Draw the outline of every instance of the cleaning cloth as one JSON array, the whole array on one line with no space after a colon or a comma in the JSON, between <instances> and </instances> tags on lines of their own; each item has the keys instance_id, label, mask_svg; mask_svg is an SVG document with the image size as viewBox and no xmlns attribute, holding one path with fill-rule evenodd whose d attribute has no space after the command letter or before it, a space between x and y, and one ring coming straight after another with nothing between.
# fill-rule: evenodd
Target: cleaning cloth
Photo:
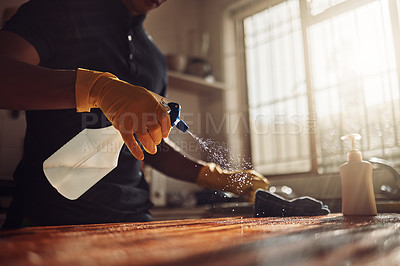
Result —
<instances>
[{"instance_id":1,"label":"cleaning cloth","mask_svg":"<svg viewBox=\"0 0 400 266\"><path fill-rule=\"evenodd\" d=\"M288 200L278 195L262 189L258 189L255 196L254 211L255 217L278 217L301 216L313 216L326 215L330 213L330 211L327 205L325 205L320 201L308 196L296 198L291 200Z\"/></svg>"}]
</instances>

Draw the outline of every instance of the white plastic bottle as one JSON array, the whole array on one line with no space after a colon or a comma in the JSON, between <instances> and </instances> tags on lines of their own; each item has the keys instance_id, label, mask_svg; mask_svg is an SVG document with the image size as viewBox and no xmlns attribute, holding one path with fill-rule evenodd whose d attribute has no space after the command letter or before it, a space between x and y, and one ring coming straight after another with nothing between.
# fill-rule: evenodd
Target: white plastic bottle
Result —
<instances>
[{"instance_id":1,"label":"white plastic bottle","mask_svg":"<svg viewBox=\"0 0 400 266\"><path fill-rule=\"evenodd\" d=\"M342 140L350 139L352 142L352 150L347 155L347 162L340 167L340 173L342 185L342 211L343 215L377 215L377 212L374 194L372 176L372 166L368 161L363 161L361 152L355 148L355 141L361 139L360 134L351 134L341 137Z\"/></svg>"},{"instance_id":2,"label":"white plastic bottle","mask_svg":"<svg viewBox=\"0 0 400 266\"><path fill-rule=\"evenodd\" d=\"M43 171L50 184L62 195L68 199L73 200L77 199L93 186L107 174L117 167L120 151L124 143L120 133L112 126L96 129L85 128L43 162ZM175 126L181 131L185 132L189 129L184 121L180 119L180 105L176 103L171 102L157 94L153 93L153 95L166 109L170 116L171 122L171 126Z\"/></svg>"}]
</instances>

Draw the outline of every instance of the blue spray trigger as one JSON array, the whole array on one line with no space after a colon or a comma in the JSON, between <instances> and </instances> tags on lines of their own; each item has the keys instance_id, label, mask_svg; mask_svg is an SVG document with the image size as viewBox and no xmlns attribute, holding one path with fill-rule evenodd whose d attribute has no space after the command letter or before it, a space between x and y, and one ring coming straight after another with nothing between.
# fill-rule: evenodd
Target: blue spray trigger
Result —
<instances>
[{"instance_id":1,"label":"blue spray trigger","mask_svg":"<svg viewBox=\"0 0 400 266\"><path fill-rule=\"evenodd\" d=\"M168 103L168 105L170 109L170 112L169 112L171 123L171 127L175 126L180 130L185 133L189 128L186 123L182 120L180 120L180 115L181 107L178 103L172 102Z\"/></svg>"}]
</instances>

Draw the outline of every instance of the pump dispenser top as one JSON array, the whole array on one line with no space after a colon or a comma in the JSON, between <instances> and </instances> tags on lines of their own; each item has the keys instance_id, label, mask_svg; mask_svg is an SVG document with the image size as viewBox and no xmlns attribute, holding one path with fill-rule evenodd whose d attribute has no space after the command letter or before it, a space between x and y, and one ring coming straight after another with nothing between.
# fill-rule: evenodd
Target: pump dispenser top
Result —
<instances>
[{"instance_id":1,"label":"pump dispenser top","mask_svg":"<svg viewBox=\"0 0 400 266\"><path fill-rule=\"evenodd\" d=\"M341 137L342 140L351 140L352 144L352 150L347 153L347 161L340 168L340 172L342 187L342 211L343 215L376 215L377 213L372 180L372 165L368 162L362 160L362 154L356 147L356 141L362 139L359 134L354 133Z\"/></svg>"},{"instance_id":2,"label":"pump dispenser top","mask_svg":"<svg viewBox=\"0 0 400 266\"><path fill-rule=\"evenodd\" d=\"M352 149L351 151L347 153L347 161L362 161L362 156L361 152L357 149L356 148L356 141L361 139L361 135L356 133L352 133L341 137L341 140L347 140L347 139L351 140L352 145Z\"/></svg>"}]
</instances>

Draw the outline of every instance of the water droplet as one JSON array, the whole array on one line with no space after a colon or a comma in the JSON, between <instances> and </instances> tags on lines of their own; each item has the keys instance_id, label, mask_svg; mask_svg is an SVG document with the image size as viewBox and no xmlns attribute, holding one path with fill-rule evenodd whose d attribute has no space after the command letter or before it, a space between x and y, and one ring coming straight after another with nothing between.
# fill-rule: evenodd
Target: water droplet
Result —
<instances>
[{"instance_id":1,"label":"water droplet","mask_svg":"<svg viewBox=\"0 0 400 266\"><path fill-rule=\"evenodd\" d=\"M227 146L227 144L216 141L209 138L201 138L192 133L193 132L187 131L191 136L198 144L200 148L202 153L205 155L207 162L211 162L216 164L220 166L221 168L232 171L239 169L253 169L250 158L246 158L242 156L232 153ZM246 184L250 184L248 178L248 174L242 172L232 176L232 181L238 183L237 186L242 187ZM234 166L232 162L236 162Z\"/></svg>"}]
</instances>

